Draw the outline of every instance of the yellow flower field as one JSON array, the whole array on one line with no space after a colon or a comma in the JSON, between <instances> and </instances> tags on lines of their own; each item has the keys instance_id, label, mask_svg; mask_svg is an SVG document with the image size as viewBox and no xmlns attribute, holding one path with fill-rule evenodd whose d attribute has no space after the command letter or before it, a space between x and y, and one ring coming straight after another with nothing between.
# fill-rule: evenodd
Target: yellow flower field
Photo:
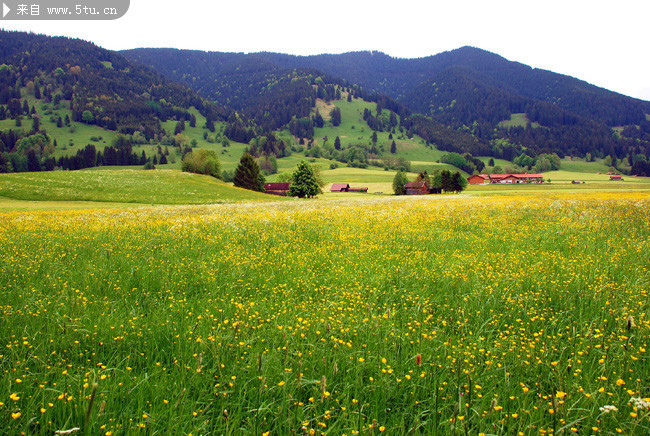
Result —
<instances>
[{"instance_id":1,"label":"yellow flower field","mask_svg":"<svg viewBox=\"0 0 650 436\"><path fill-rule=\"evenodd\" d=\"M106 210L0 214L0 370L0 434L48 434L76 427L93 434L432 434L650 434L649 294L650 290L650 194L639 192L474 197L442 196L203 206L177 206Z\"/></svg>"}]
</instances>

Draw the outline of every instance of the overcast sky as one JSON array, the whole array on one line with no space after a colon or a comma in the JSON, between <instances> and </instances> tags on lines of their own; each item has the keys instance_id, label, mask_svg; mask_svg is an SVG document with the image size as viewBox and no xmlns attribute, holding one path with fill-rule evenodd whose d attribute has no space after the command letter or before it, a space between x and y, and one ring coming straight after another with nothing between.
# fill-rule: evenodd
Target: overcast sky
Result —
<instances>
[{"instance_id":1,"label":"overcast sky","mask_svg":"<svg viewBox=\"0 0 650 436\"><path fill-rule=\"evenodd\" d=\"M214 51L241 52L270 51L304 55L365 50L382 51L394 57L422 57L468 45L478 47L531 66L573 76L599 86L630 96L650 100L650 0L549 0L538 2L523 0L391 0L323 0L319 1L301 0L133 0L125 16L115 21L0 21L3 28L75 37L91 41L102 47L115 50L142 47L168 47ZM89 5L98 0L85 0Z\"/></svg>"}]
</instances>

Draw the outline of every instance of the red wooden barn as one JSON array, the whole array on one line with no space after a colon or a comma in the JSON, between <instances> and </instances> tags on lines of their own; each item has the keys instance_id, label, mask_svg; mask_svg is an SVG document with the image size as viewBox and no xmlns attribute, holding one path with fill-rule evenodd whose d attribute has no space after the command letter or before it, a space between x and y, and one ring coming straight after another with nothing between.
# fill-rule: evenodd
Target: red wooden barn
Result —
<instances>
[{"instance_id":1,"label":"red wooden barn","mask_svg":"<svg viewBox=\"0 0 650 436\"><path fill-rule=\"evenodd\" d=\"M264 187L267 194L282 196L287 196L290 188L290 183L266 183Z\"/></svg>"},{"instance_id":2,"label":"red wooden barn","mask_svg":"<svg viewBox=\"0 0 650 436\"><path fill-rule=\"evenodd\" d=\"M407 195L425 195L430 193L430 187L426 181L414 181L406 183L405 187Z\"/></svg>"},{"instance_id":3,"label":"red wooden barn","mask_svg":"<svg viewBox=\"0 0 650 436\"><path fill-rule=\"evenodd\" d=\"M476 174L471 176L467 179L469 184L485 184L490 183L490 178L488 175L484 174Z\"/></svg>"},{"instance_id":4,"label":"red wooden barn","mask_svg":"<svg viewBox=\"0 0 650 436\"><path fill-rule=\"evenodd\" d=\"M334 183L329 191L334 192L348 192L350 189L350 185L347 183Z\"/></svg>"}]
</instances>

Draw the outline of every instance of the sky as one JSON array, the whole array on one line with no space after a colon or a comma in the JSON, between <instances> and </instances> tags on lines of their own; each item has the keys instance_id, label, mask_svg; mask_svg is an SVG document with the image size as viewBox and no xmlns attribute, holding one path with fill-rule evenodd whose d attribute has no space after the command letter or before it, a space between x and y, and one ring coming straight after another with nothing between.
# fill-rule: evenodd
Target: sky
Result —
<instances>
[{"instance_id":1,"label":"sky","mask_svg":"<svg viewBox=\"0 0 650 436\"><path fill-rule=\"evenodd\" d=\"M122 18L112 21L0 21L0 27L57 36L70 36L90 41L104 48L116 50L144 47L168 47L209 51L238 52L268 51L303 55L368 50L381 51L395 57L405 58L422 57L469 45L493 52L510 60L572 76L601 87L633 97L650 100L650 31L650 0L548 0L541 2L521 0L401 0L397 1L335 0L308 1L302 0L131 0L129 10ZM104 1L110 6L110 0L86 0L87 4Z\"/></svg>"}]
</instances>

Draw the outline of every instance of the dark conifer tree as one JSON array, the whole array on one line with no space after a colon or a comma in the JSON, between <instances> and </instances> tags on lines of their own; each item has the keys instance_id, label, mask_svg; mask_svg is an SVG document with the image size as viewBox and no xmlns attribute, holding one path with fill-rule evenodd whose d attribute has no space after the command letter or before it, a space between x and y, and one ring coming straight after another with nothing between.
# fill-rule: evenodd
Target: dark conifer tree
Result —
<instances>
[{"instance_id":1,"label":"dark conifer tree","mask_svg":"<svg viewBox=\"0 0 650 436\"><path fill-rule=\"evenodd\" d=\"M315 127L322 128L324 125L324 121L318 110L316 110L316 113L313 119Z\"/></svg>"},{"instance_id":2,"label":"dark conifer tree","mask_svg":"<svg viewBox=\"0 0 650 436\"><path fill-rule=\"evenodd\" d=\"M35 172L40 171L40 163L36 155L35 150L31 149L27 151L27 170L30 172Z\"/></svg>"},{"instance_id":3,"label":"dark conifer tree","mask_svg":"<svg viewBox=\"0 0 650 436\"><path fill-rule=\"evenodd\" d=\"M341 144L339 136L338 135L335 139L334 144L335 149L337 150L341 150Z\"/></svg>"},{"instance_id":4,"label":"dark conifer tree","mask_svg":"<svg viewBox=\"0 0 650 436\"><path fill-rule=\"evenodd\" d=\"M333 126L339 126L341 122L341 112L340 108L336 107L330 112L331 117L331 121Z\"/></svg>"},{"instance_id":5,"label":"dark conifer tree","mask_svg":"<svg viewBox=\"0 0 650 436\"><path fill-rule=\"evenodd\" d=\"M393 140L391 144L390 152L393 154L395 154L397 151L396 144L394 140Z\"/></svg>"},{"instance_id":6,"label":"dark conifer tree","mask_svg":"<svg viewBox=\"0 0 650 436\"><path fill-rule=\"evenodd\" d=\"M181 133L185 130L185 124L184 119L182 119L176 123L174 134L176 134L174 135Z\"/></svg>"},{"instance_id":7,"label":"dark conifer tree","mask_svg":"<svg viewBox=\"0 0 650 436\"><path fill-rule=\"evenodd\" d=\"M263 178L260 178L260 170L259 166L253 157L253 156L248 153L244 153L241 158L235 172L233 181L235 186L255 191L264 192L264 185Z\"/></svg>"}]
</instances>

